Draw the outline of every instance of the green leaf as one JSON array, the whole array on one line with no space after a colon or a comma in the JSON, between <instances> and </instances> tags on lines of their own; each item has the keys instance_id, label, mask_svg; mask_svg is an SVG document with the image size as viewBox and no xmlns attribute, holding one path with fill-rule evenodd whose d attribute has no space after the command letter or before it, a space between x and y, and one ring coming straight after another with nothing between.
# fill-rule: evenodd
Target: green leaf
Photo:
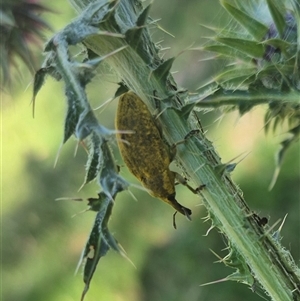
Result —
<instances>
[{"instance_id":1,"label":"green leaf","mask_svg":"<svg viewBox=\"0 0 300 301\"><path fill-rule=\"evenodd\" d=\"M211 31L213 31L214 34L213 37L216 36L226 37L237 38L241 38L248 39L253 37L247 32L241 31L240 28L234 29L236 28L231 28L231 27L227 29L228 28L220 27L209 26L202 24L201 25L201 26Z\"/></svg>"},{"instance_id":2,"label":"green leaf","mask_svg":"<svg viewBox=\"0 0 300 301\"><path fill-rule=\"evenodd\" d=\"M111 234L108 229L108 223L111 215L114 202L107 196L105 192L101 192L98 194L98 198L88 198L88 204L90 209L97 212L94 224L88 240L80 258L77 269L77 271L82 263L84 264L83 281L84 279L85 286L81 297L81 301L83 300L89 288L89 286L100 259L111 249L115 250L124 257L129 260L126 255L125 252L114 237ZM113 194L113 199L115 196Z\"/></svg>"},{"instance_id":3,"label":"green leaf","mask_svg":"<svg viewBox=\"0 0 300 301\"><path fill-rule=\"evenodd\" d=\"M223 0L220 1L222 5L233 17L235 19L258 41L261 41L266 34L268 30L267 26L261 23L244 12L236 7Z\"/></svg>"},{"instance_id":4,"label":"green leaf","mask_svg":"<svg viewBox=\"0 0 300 301\"><path fill-rule=\"evenodd\" d=\"M144 52L145 52L144 46L143 43L142 35L146 28L145 28L148 17L149 9L150 11L151 4L145 8L139 16L136 22L136 26L127 30L125 34L125 38L127 42L131 47L132 49L136 50L143 59L147 57Z\"/></svg>"},{"instance_id":5,"label":"green leaf","mask_svg":"<svg viewBox=\"0 0 300 301\"><path fill-rule=\"evenodd\" d=\"M123 94L127 92L128 92L128 88L122 81L121 83L120 81L119 86L114 96L115 98L118 97Z\"/></svg>"},{"instance_id":6,"label":"green leaf","mask_svg":"<svg viewBox=\"0 0 300 301\"><path fill-rule=\"evenodd\" d=\"M295 70L293 65L285 64L270 64L266 66L265 66L260 70L257 73L257 80L261 80L264 84L264 86L268 88L272 87L272 89L276 90L281 89L283 83L287 84L290 88L293 84L289 78L289 76L293 74Z\"/></svg>"},{"instance_id":7,"label":"green leaf","mask_svg":"<svg viewBox=\"0 0 300 301\"><path fill-rule=\"evenodd\" d=\"M215 81L224 87L225 83L229 88L233 89L239 87L243 86L241 85L247 86L253 82L254 82L255 78L254 78L257 72L256 68L252 67L238 68L235 65L224 72L219 74L215 77Z\"/></svg>"},{"instance_id":8,"label":"green leaf","mask_svg":"<svg viewBox=\"0 0 300 301\"><path fill-rule=\"evenodd\" d=\"M190 114L194 108L196 104L194 103L188 103L190 104L186 104L179 109L178 112L179 110L181 114L185 119L189 119L188 118Z\"/></svg>"},{"instance_id":9,"label":"green leaf","mask_svg":"<svg viewBox=\"0 0 300 301\"><path fill-rule=\"evenodd\" d=\"M168 77L169 76L172 65L175 59L176 58L171 58L165 61L153 71L153 74L157 80L161 82L164 86L166 84Z\"/></svg>"},{"instance_id":10,"label":"green leaf","mask_svg":"<svg viewBox=\"0 0 300 301\"><path fill-rule=\"evenodd\" d=\"M78 140L81 141L85 139L86 138L100 126L96 117L93 111L89 108L88 108L81 113L76 125L75 134Z\"/></svg>"},{"instance_id":11,"label":"green leaf","mask_svg":"<svg viewBox=\"0 0 300 301\"><path fill-rule=\"evenodd\" d=\"M33 116L34 118L35 106L35 100L38 93L44 83L46 75L47 75L47 69L45 68L40 68L35 74L34 78L33 89L33 95L32 99L33 109Z\"/></svg>"},{"instance_id":12,"label":"green leaf","mask_svg":"<svg viewBox=\"0 0 300 301\"><path fill-rule=\"evenodd\" d=\"M272 116L273 118L272 111L268 110L265 115L264 118L264 130L265 134L267 134L269 130L271 122Z\"/></svg>"},{"instance_id":13,"label":"green leaf","mask_svg":"<svg viewBox=\"0 0 300 301\"><path fill-rule=\"evenodd\" d=\"M70 88L66 88L66 93L68 104L67 113L65 119L63 143L64 143L74 134L80 115L82 111L82 108L79 101L75 99L76 97Z\"/></svg>"},{"instance_id":14,"label":"green leaf","mask_svg":"<svg viewBox=\"0 0 300 301\"><path fill-rule=\"evenodd\" d=\"M225 81L229 80L233 78L247 76L251 76L257 72L257 69L254 67L247 67L245 66L242 68L239 67L234 65L235 66L228 67L224 72L217 75L216 78L219 81Z\"/></svg>"},{"instance_id":15,"label":"green leaf","mask_svg":"<svg viewBox=\"0 0 300 301\"><path fill-rule=\"evenodd\" d=\"M288 57L288 51L293 45L291 43L281 39L274 38L272 39L265 40L261 43L263 44L272 46L276 48L279 48L282 53L287 57ZM296 42L295 45L296 47Z\"/></svg>"},{"instance_id":16,"label":"green leaf","mask_svg":"<svg viewBox=\"0 0 300 301\"><path fill-rule=\"evenodd\" d=\"M89 199L90 206L95 207L92 203L96 203L96 207L100 209L97 213L93 228L90 234L89 238L83 251L79 262L78 267L84 262L84 269L83 278L85 285L82 295L81 300L83 300L87 292L98 263L101 257L105 256L110 247L106 240L102 238L103 232L103 227L107 228L107 223L110 216L113 203L105 194L106 193L101 192L98 199Z\"/></svg>"},{"instance_id":17,"label":"green leaf","mask_svg":"<svg viewBox=\"0 0 300 301\"><path fill-rule=\"evenodd\" d=\"M151 6L152 3L150 3L142 12L139 16L136 23L136 26L142 26L146 25L148 18L149 13Z\"/></svg>"},{"instance_id":18,"label":"green leaf","mask_svg":"<svg viewBox=\"0 0 300 301\"><path fill-rule=\"evenodd\" d=\"M281 38L282 38L286 27L286 23L285 18L286 10L283 4L283 1L267 0L267 3L274 22L277 29Z\"/></svg>"},{"instance_id":19,"label":"green leaf","mask_svg":"<svg viewBox=\"0 0 300 301\"><path fill-rule=\"evenodd\" d=\"M96 134L92 133L90 140L89 150L88 159L86 166L86 175L84 181L84 182L81 187L82 187L88 183L96 178L100 171L102 167L103 162L102 158L102 154L100 146L101 141L100 137Z\"/></svg>"},{"instance_id":20,"label":"green leaf","mask_svg":"<svg viewBox=\"0 0 300 301\"><path fill-rule=\"evenodd\" d=\"M141 41L140 36L141 38L142 31L145 29L142 27L135 27L127 30L125 34L125 38L128 44L135 50L136 50L140 47Z\"/></svg>"},{"instance_id":21,"label":"green leaf","mask_svg":"<svg viewBox=\"0 0 300 301\"><path fill-rule=\"evenodd\" d=\"M223 56L229 57L230 58L241 59L242 61L249 62L252 60L252 57L235 49L226 45L216 44L212 45L210 45L204 46L204 50L208 51L215 52Z\"/></svg>"},{"instance_id":22,"label":"green leaf","mask_svg":"<svg viewBox=\"0 0 300 301\"><path fill-rule=\"evenodd\" d=\"M103 160L105 163L102 168L99 175L99 182L102 188L104 193L112 199L115 194L122 191L127 189L129 185L120 175L119 177L119 170L116 164L111 151L108 145L107 141L103 141L101 145L101 149L103 157Z\"/></svg>"},{"instance_id":23,"label":"green leaf","mask_svg":"<svg viewBox=\"0 0 300 301\"><path fill-rule=\"evenodd\" d=\"M228 255L221 261L227 266L237 270L236 271L236 272L226 277L226 279L234 281L241 282L252 287L255 281L255 280L249 267L243 256L241 256L241 255L237 248L231 243L230 243L228 247L230 251Z\"/></svg>"},{"instance_id":24,"label":"green leaf","mask_svg":"<svg viewBox=\"0 0 300 301\"><path fill-rule=\"evenodd\" d=\"M262 44L255 41L248 40L242 39L227 38L221 37L216 37L215 40L230 47L248 55L252 57L253 58L263 58L264 52L265 52L264 47Z\"/></svg>"},{"instance_id":25,"label":"green leaf","mask_svg":"<svg viewBox=\"0 0 300 301\"><path fill-rule=\"evenodd\" d=\"M294 129L289 130L290 135L291 134L289 138L286 139L281 142L281 147L276 156L275 160L276 166L273 176L272 180L269 186L269 190L271 190L274 186L276 183L278 176L280 172L281 165L283 161L283 159L287 151L292 144L299 140L300 134L300 124L293 128Z\"/></svg>"}]
</instances>

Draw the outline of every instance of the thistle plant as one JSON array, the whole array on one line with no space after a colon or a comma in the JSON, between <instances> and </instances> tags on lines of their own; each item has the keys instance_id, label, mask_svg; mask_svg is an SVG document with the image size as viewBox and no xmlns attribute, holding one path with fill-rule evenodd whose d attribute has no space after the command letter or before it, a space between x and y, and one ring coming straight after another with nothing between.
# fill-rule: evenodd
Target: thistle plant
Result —
<instances>
[{"instance_id":1,"label":"thistle plant","mask_svg":"<svg viewBox=\"0 0 300 301\"><path fill-rule=\"evenodd\" d=\"M149 17L150 5L144 9L139 0L108 1L69 0L78 13L78 18L53 37L45 46L46 59L34 77L34 99L48 75L64 82L66 99L68 107L64 125L63 144L73 135L88 146L88 157L85 184L96 179L100 187L99 198L89 198L89 208L97 212L94 226L82 254L85 287L82 296L83 300L99 261L111 248L126 257L124 250L108 229L108 222L113 210L116 195L127 189L131 185L119 175L119 169L114 160L109 145L115 138L116 131L108 129L98 121L89 103L85 88L93 80L98 64L106 63L113 69L122 84L114 96L118 96L128 89L134 91L146 104L153 115L158 101L161 110L157 117L165 140L171 146L182 140L189 132L199 126L194 110L210 108L238 109L243 115L257 105L267 104L269 108L266 114L266 131L272 122L275 129L281 120L288 120L291 138L283 141L278 162L279 167L285 151L299 137L299 103L300 99L299 62L299 22L299 3L295 1L254 1L220 2L237 23L234 31L230 29L215 29L216 35L205 48L228 58L236 64L230 64L211 82L205 85L195 94L178 88L170 72L174 58L163 60L160 55L159 47L152 41L148 26L157 24ZM228 254L221 262L236 270L226 279L244 283L252 288L258 282L272 300L300 300L300 273L289 252L280 245L280 232L269 229L264 220L252 211L245 201L240 190L230 178L230 173L236 165L231 163L223 163L200 127L196 134L179 148L175 158L184 176L198 187L205 187L198 191L208 212L207 221L211 221L211 228L217 228L228 239ZM69 46L83 44L86 50L84 61L79 61L70 55ZM269 20L258 15L262 11L267 11Z\"/></svg>"},{"instance_id":2,"label":"thistle plant","mask_svg":"<svg viewBox=\"0 0 300 301\"><path fill-rule=\"evenodd\" d=\"M18 59L24 63L31 72L35 71L35 62L33 53L33 49L41 45L43 36L42 35L44 29L50 29L49 25L38 15L50 10L48 9L37 1L29 0L1 0L0 17L0 46L1 84L4 86L11 81L13 74L13 70L18 70Z\"/></svg>"},{"instance_id":3,"label":"thistle plant","mask_svg":"<svg viewBox=\"0 0 300 301\"><path fill-rule=\"evenodd\" d=\"M202 90L212 88L211 96L207 98L196 106L204 108L209 107L215 108L220 107L226 110L236 109L242 115L248 112L255 106L265 104L269 107L265 115L265 128L266 133L272 126L274 130L285 121L287 122L289 137L281 142L281 146L276 157L276 168L273 179L270 185L270 189L274 186L279 173L283 158L288 148L299 139L300 128L299 103L300 78L299 73L300 60L299 47L299 1L254 1L250 4L244 1L236 2L234 6L228 1L221 1L223 6L237 23L235 30L214 28L215 34L210 44L203 49L215 52L222 57L228 57L235 64L230 64L219 74L215 78L213 82L203 86Z\"/></svg>"}]
</instances>

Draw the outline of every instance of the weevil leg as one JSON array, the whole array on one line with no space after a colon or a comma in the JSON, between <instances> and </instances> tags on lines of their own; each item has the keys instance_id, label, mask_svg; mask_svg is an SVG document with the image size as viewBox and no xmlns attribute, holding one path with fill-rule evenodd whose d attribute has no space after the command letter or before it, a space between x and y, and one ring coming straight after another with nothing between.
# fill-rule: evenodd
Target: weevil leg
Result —
<instances>
[{"instance_id":1,"label":"weevil leg","mask_svg":"<svg viewBox=\"0 0 300 301\"><path fill-rule=\"evenodd\" d=\"M173 160L175 157L177 149L176 148L178 145L183 144L189 139L199 133L201 131L198 129L193 129L195 130L191 130L183 139L178 141L172 145L171 144L170 151L171 159Z\"/></svg>"},{"instance_id":2,"label":"weevil leg","mask_svg":"<svg viewBox=\"0 0 300 301\"><path fill-rule=\"evenodd\" d=\"M169 204L177 211L178 211L182 214L186 216L190 221L191 219L190 215L191 217L192 211L190 209L183 206L179 203L177 201L175 197L175 193L171 194L173 195L169 195L167 199Z\"/></svg>"},{"instance_id":3,"label":"weevil leg","mask_svg":"<svg viewBox=\"0 0 300 301\"><path fill-rule=\"evenodd\" d=\"M193 220L191 219L191 215L192 213L190 209L183 207L182 208L182 209L185 215L189 221Z\"/></svg>"},{"instance_id":4,"label":"weevil leg","mask_svg":"<svg viewBox=\"0 0 300 301\"><path fill-rule=\"evenodd\" d=\"M174 215L173 213L173 225L174 229L177 229L176 220L176 215L178 211L175 211Z\"/></svg>"},{"instance_id":5,"label":"weevil leg","mask_svg":"<svg viewBox=\"0 0 300 301\"><path fill-rule=\"evenodd\" d=\"M190 222L191 220L191 213L190 209L183 207L182 206L182 211L183 209L184 214L187 218ZM175 211L173 215L173 225L174 229L177 229L176 220L176 216L178 211Z\"/></svg>"},{"instance_id":6,"label":"weevil leg","mask_svg":"<svg viewBox=\"0 0 300 301\"><path fill-rule=\"evenodd\" d=\"M184 138L184 139L178 141L171 146L171 148L176 149L177 146L184 143L189 139L199 133L201 131L198 129L193 129L195 130L191 130ZM176 154L176 151L175 152Z\"/></svg>"},{"instance_id":7,"label":"weevil leg","mask_svg":"<svg viewBox=\"0 0 300 301\"><path fill-rule=\"evenodd\" d=\"M200 130L198 129L193 129L195 130L191 130L182 140L178 141L171 146L170 149L171 160L173 160L176 154L176 147L179 145L184 143L189 139L200 132ZM179 174L177 173L175 173L177 179L179 183L185 186L191 191L195 194L196 194L206 186L205 184L200 185L200 186L195 189L188 184L186 179Z\"/></svg>"},{"instance_id":8,"label":"weevil leg","mask_svg":"<svg viewBox=\"0 0 300 301\"><path fill-rule=\"evenodd\" d=\"M186 179L184 177L177 173L175 173L176 177L176 178L178 182L179 183L187 187L189 190L195 194L199 194L197 193L202 190L202 189L206 187L206 186L207 185L203 184L199 186L195 189L188 184Z\"/></svg>"}]
</instances>

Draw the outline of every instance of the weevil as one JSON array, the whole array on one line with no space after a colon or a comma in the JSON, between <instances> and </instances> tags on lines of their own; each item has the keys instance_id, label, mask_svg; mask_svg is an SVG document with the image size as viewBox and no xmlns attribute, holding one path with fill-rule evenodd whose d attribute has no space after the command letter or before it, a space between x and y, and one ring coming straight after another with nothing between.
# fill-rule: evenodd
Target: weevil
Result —
<instances>
[{"instance_id":1,"label":"weevil","mask_svg":"<svg viewBox=\"0 0 300 301\"><path fill-rule=\"evenodd\" d=\"M176 174L168 168L172 160L172 156L168 146L164 141L161 132L149 110L142 100L133 92L129 91L122 95L119 100L115 122L117 131L129 130L134 132L131 134L117 134L117 139L120 152L124 162L130 171L142 184L149 192L153 196L171 205L176 210L190 219L191 210L178 203L175 197L175 184Z\"/></svg>"}]
</instances>

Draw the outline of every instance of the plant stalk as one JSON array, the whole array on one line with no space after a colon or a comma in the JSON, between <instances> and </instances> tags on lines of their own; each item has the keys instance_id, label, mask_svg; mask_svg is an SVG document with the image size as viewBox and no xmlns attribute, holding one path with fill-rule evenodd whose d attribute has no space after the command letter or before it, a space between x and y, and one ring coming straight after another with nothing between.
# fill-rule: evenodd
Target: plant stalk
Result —
<instances>
[{"instance_id":1,"label":"plant stalk","mask_svg":"<svg viewBox=\"0 0 300 301\"><path fill-rule=\"evenodd\" d=\"M177 148L176 161L181 166L184 173L196 186L205 185L203 189L199 192L203 198L203 202L207 209L213 227L219 228L229 241L230 253L223 261L227 265L237 268L238 272L228 277L229 280L236 280L253 286L257 280L272 300L281 301L300 300L300 287L299 272L289 254L271 234L257 222L255 216L244 200L241 190L233 183L227 170L228 165L222 163L211 142L206 137L202 131ZM106 61L116 73L120 79L144 101L153 113L155 109L153 95L160 99L162 112L158 117L165 139L171 145L181 140L193 129L198 126L192 112L188 119L185 110L186 93L177 92L176 84L169 73L167 81L162 71L161 77L156 71L162 62L152 41L147 28L145 27L141 36L136 42L136 49L132 45L110 57ZM102 23L100 29L115 33L126 34L127 30L134 27L138 16L141 12L140 1L122 0L116 3L115 19L119 28L109 19ZM129 44L126 39L100 35L95 35L85 39L84 45L100 56L104 55ZM93 1L85 0L68 0L79 14ZM227 99L230 103L230 98L235 96L228 95ZM212 95L209 101L214 101ZM100 0L105 3L110 1ZM236 263L234 258L239 258ZM256 96L258 102L260 97ZM215 101L220 101L217 97Z\"/></svg>"}]
</instances>

